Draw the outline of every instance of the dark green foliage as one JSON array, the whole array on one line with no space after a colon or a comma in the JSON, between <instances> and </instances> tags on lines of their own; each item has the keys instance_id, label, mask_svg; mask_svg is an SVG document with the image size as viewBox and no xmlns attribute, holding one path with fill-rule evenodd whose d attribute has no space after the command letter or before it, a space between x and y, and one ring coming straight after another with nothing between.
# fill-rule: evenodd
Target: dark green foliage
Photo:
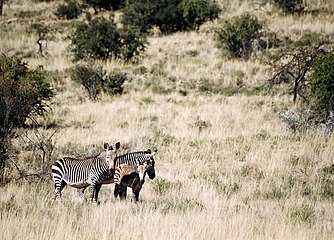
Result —
<instances>
[{"instance_id":1,"label":"dark green foliage","mask_svg":"<svg viewBox=\"0 0 334 240\"><path fill-rule=\"evenodd\" d=\"M254 16L248 13L242 14L244 15L234 17L231 19L223 21L219 26L216 31L216 38L217 46L222 49L227 50L230 56L234 58L242 58L248 60L253 50L252 44L255 40L259 39L262 35L261 31L263 27L262 23Z\"/></svg>"},{"instance_id":2,"label":"dark green foliage","mask_svg":"<svg viewBox=\"0 0 334 240\"><path fill-rule=\"evenodd\" d=\"M221 10L216 2L212 1L194 0L183 0L180 4L179 6L182 12L184 20L187 22L189 27L194 30L198 30L200 25L201 25L205 22L217 18Z\"/></svg>"},{"instance_id":3,"label":"dark green foliage","mask_svg":"<svg viewBox=\"0 0 334 240\"><path fill-rule=\"evenodd\" d=\"M88 64L84 65L78 65L71 69L71 79L76 82L80 84L84 87L87 92L90 99L93 100L97 100L98 95L100 94L103 88L103 78L104 74L103 70L101 66L96 66L91 64Z\"/></svg>"},{"instance_id":4,"label":"dark green foliage","mask_svg":"<svg viewBox=\"0 0 334 240\"><path fill-rule=\"evenodd\" d=\"M147 42L146 36L142 34L138 28L130 27L126 27L122 29L121 30L121 37L122 39L120 53L119 57L125 61L125 62L129 62L130 60L134 62L137 61L141 54L143 52L146 50L146 46Z\"/></svg>"},{"instance_id":5,"label":"dark green foliage","mask_svg":"<svg viewBox=\"0 0 334 240\"><path fill-rule=\"evenodd\" d=\"M299 13L303 11L305 7L304 0L273 0L274 5L275 5L283 11L283 12L288 14Z\"/></svg>"},{"instance_id":6,"label":"dark green foliage","mask_svg":"<svg viewBox=\"0 0 334 240\"><path fill-rule=\"evenodd\" d=\"M119 72L115 72L110 74L105 78L104 85L104 91L110 95L121 94L123 93L123 86L122 86L127 79L127 75L124 73Z\"/></svg>"},{"instance_id":7,"label":"dark green foliage","mask_svg":"<svg viewBox=\"0 0 334 240\"><path fill-rule=\"evenodd\" d=\"M219 6L214 2L210 0L167 0L163 1L141 0L136 1L129 1L127 5L124 9L124 13L122 21L124 25L134 25L142 32L149 32L155 25L163 33L171 33L191 29L197 29L206 21L217 18L220 11Z\"/></svg>"},{"instance_id":8,"label":"dark green foliage","mask_svg":"<svg viewBox=\"0 0 334 240\"><path fill-rule=\"evenodd\" d=\"M119 10L121 7L124 0L84 0L84 3L89 6L94 8L95 12L96 13L101 11L102 9L107 10Z\"/></svg>"},{"instance_id":9,"label":"dark green foliage","mask_svg":"<svg viewBox=\"0 0 334 240\"><path fill-rule=\"evenodd\" d=\"M123 86L122 86L127 79L127 77L125 73L118 72L114 72L106 76L104 70L103 72L102 66L98 66L90 63L86 64L81 64L74 67L70 70L71 74L71 79L76 82L83 86L88 94L89 98L92 100L97 100L102 91L110 95L121 94L123 93Z\"/></svg>"},{"instance_id":10,"label":"dark green foliage","mask_svg":"<svg viewBox=\"0 0 334 240\"><path fill-rule=\"evenodd\" d=\"M319 115L323 117L327 117L331 112L334 113L334 53L332 52L328 54L321 55L313 65L313 73L311 76L311 90L310 88L311 95L311 99L312 109Z\"/></svg>"},{"instance_id":11,"label":"dark green foliage","mask_svg":"<svg viewBox=\"0 0 334 240\"><path fill-rule=\"evenodd\" d=\"M0 181L3 182L3 172L8 155L8 147L10 144L10 138L13 137L14 129L20 127L24 126L27 119L34 120L34 117L44 115L48 106L48 102L54 94L49 83L48 83L46 79L47 72L41 67L34 69L29 69L22 59L14 57L8 57L5 55L1 55L0 58L0 173L1 171Z\"/></svg>"},{"instance_id":12,"label":"dark green foliage","mask_svg":"<svg viewBox=\"0 0 334 240\"><path fill-rule=\"evenodd\" d=\"M323 48L328 42L325 38L313 33L309 33L304 35L297 41L287 44L264 55L261 60L264 64L268 65L273 73L271 78L268 81L270 88L277 85L287 84L289 88L289 92L293 94L293 100L295 103L297 96L301 96L306 103L308 101L307 90L309 82L309 75L313 64L320 55L324 52Z\"/></svg>"},{"instance_id":13,"label":"dark green foliage","mask_svg":"<svg viewBox=\"0 0 334 240\"><path fill-rule=\"evenodd\" d=\"M131 58L131 60L139 57L140 53L145 50L146 36L140 33L139 29L133 28L118 28L113 20L108 20L102 17L94 19L87 23L81 22L77 27L74 33L70 37L72 44L72 50L75 60L80 60L84 58L99 59L104 60L112 58L125 60L127 63Z\"/></svg>"},{"instance_id":14,"label":"dark green foliage","mask_svg":"<svg viewBox=\"0 0 334 240\"><path fill-rule=\"evenodd\" d=\"M87 23L81 22L77 27L74 34L70 36L72 43L74 56L75 60L79 60L84 58L101 59L107 59L118 55L120 51L121 47L121 37L117 27L113 20L108 20L104 18L96 18Z\"/></svg>"},{"instance_id":15,"label":"dark green foliage","mask_svg":"<svg viewBox=\"0 0 334 240\"><path fill-rule=\"evenodd\" d=\"M27 118L37 115L42 115L46 112L47 102L54 95L49 83L46 80L47 73L41 66L36 69L28 69L27 65L20 58L12 57L8 57L5 55L0 55L0 127L19 127L23 126Z\"/></svg>"},{"instance_id":16,"label":"dark green foliage","mask_svg":"<svg viewBox=\"0 0 334 240\"><path fill-rule=\"evenodd\" d=\"M71 19L76 19L80 15L82 11L80 6L78 5L76 1L70 1L66 3L68 4L61 4L57 9L55 14L58 18Z\"/></svg>"}]
</instances>

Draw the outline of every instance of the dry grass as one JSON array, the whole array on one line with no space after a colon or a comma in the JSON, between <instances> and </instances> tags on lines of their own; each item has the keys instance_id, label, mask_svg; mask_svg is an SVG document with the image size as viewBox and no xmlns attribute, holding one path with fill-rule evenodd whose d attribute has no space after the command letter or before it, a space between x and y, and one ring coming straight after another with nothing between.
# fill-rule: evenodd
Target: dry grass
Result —
<instances>
[{"instance_id":1,"label":"dry grass","mask_svg":"<svg viewBox=\"0 0 334 240\"><path fill-rule=\"evenodd\" d=\"M317 131L311 131L303 135L291 135L273 110L291 106L291 99L285 96L237 95L232 96L201 94L195 88L205 79L223 86L255 86L262 83L267 73L259 63L228 60L221 56L213 41L213 30L216 23L211 23L204 26L199 33L178 33L168 36L150 38L146 56L139 65L128 65L115 61L106 62L104 66L107 72L117 68L128 73L132 80L126 84L127 94L115 97L104 96L97 102L89 101L83 89L66 78L65 70L72 65L67 53L67 43L62 40L67 32L58 33L48 43L49 58L40 58L34 55L25 57L30 66L44 65L49 71L59 71L59 80L54 83L59 91L53 102L53 110L44 121L60 128L53 139L54 149L49 160L42 164L34 145L23 137L16 139L13 143L18 155L18 165L30 172L40 171L40 165L44 166L64 155L81 156L97 153L105 141L112 143L120 141L124 151L144 150L148 148L158 148L157 163L157 178L146 182L141 193L139 204L129 200L121 202L112 197L112 186L102 186L100 200L102 204L95 206L81 202L73 188L65 188L63 192L64 206L53 201L53 184L51 180L32 183L17 181L2 187L0 199L0 230L2 239L325 239L333 239L334 214L330 194L334 194L334 181L326 169L331 166L334 146L333 137L326 141ZM333 35L333 16L319 17L315 19L274 15L267 19L271 29L286 34L298 34L309 30ZM7 25L6 31L1 32L0 50L6 54L36 52L35 35L25 32L30 20L18 19ZM9 5L5 4L5 16L0 23L13 19L19 10L41 10L46 20L50 15L49 9L55 4L35 3L35 8L23 1L14 1ZM252 5L246 1L240 5L230 5L228 9L237 9L242 12ZM68 23L58 23L51 17L50 25L68 27ZM47 137L51 135L56 129L38 130ZM147 71L141 74L135 72L141 66ZM29 131L25 134L34 140L34 132ZM156 85L160 86L168 92L154 90ZM224 7L230 1L219 1ZM12 169L11 174L15 177L16 170ZM188 94L179 94L182 89ZM14 34L13 29L21 30ZM260 11L259 16L266 16ZM195 90L188 90L193 86Z\"/></svg>"}]
</instances>

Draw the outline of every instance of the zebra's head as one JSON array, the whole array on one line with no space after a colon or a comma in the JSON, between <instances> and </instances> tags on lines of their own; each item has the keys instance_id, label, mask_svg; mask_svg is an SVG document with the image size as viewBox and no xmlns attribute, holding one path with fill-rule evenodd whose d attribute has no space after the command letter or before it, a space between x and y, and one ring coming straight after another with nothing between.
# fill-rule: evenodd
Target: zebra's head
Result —
<instances>
[{"instance_id":1,"label":"zebra's head","mask_svg":"<svg viewBox=\"0 0 334 240\"><path fill-rule=\"evenodd\" d=\"M107 143L104 143L104 154L103 154L105 158L105 162L109 167L110 170L113 171L115 170L115 163L114 159L115 159L117 155L117 151L119 150L120 146L120 142L118 142L115 144L115 148L114 148Z\"/></svg>"},{"instance_id":2,"label":"zebra's head","mask_svg":"<svg viewBox=\"0 0 334 240\"><path fill-rule=\"evenodd\" d=\"M155 177L156 176L155 171L155 162L154 157L157 152L157 150L154 150L153 152L149 149L146 151L148 152L148 156L149 158L147 159L145 168L148 175L151 180L153 180Z\"/></svg>"},{"instance_id":3,"label":"zebra's head","mask_svg":"<svg viewBox=\"0 0 334 240\"><path fill-rule=\"evenodd\" d=\"M140 182L143 183L145 182L145 178L147 170L147 161L145 161L141 163L139 161L137 164L137 171L139 178Z\"/></svg>"}]
</instances>

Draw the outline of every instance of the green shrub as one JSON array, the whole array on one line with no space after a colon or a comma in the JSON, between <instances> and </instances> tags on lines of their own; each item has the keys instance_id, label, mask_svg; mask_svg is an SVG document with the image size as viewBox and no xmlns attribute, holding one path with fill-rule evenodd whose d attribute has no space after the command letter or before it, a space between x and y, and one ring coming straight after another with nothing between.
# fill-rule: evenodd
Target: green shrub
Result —
<instances>
[{"instance_id":1,"label":"green shrub","mask_svg":"<svg viewBox=\"0 0 334 240\"><path fill-rule=\"evenodd\" d=\"M47 73L41 66L34 69L29 69L22 59L15 57L8 57L5 55L0 55L0 183L4 183L4 170L6 162L8 158L8 151L11 139L14 135L15 128L21 127L25 125L27 119L33 119L37 116L41 116L45 114L49 105L48 104L49 100L53 97L54 93L46 77Z\"/></svg>"},{"instance_id":2,"label":"green shrub","mask_svg":"<svg viewBox=\"0 0 334 240\"><path fill-rule=\"evenodd\" d=\"M99 59L104 60L112 58L128 61L133 58L137 57L145 50L146 36L140 33L138 29L134 28L118 28L113 19L108 20L102 17L91 20L87 23L81 22L77 27L74 33L70 37L72 49L71 49L74 55L74 60L80 60L84 58Z\"/></svg>"},{"instance_id":3,"label":"green shrub","mask_svg":"<svg viewBox=\"0 0 334 240\"><path fill-rule=\"evenodd\" d=\"M105 92L111 95L120 94L122 94L124 89L123 86L124 82L127 80L127 76L125 73L117 72L113 72L106 77L104 81L104 92Z\"/></svg>"},{"instance_id":4,"label":"green shrub","mask_svg":"<svg viewBox=\"0 0 334 240\"><path fill-rule=\"evenodd\" d=\"M303 11L305 7L304 0L273 0L274 5L275 5L285 13L291 14L296 13L302 12Z\"/></svg>"},{"instance_id":5,"label":"green shrub","mask_svg":"<svg viewBox=\"0 0 334 240\"><path fill-rule=\"evenodd\" d=\"M70 70L71 79L76 82L83 86L88 94L89 98L92 100L97 100L101 92L104 92L109 95L122 94L124 89L123 85L127 78L126 74L121 72L114 72L106 76L104 70L103 72L102 66L95 65L91 63L86 64L81 64L77 65Z\"/></svg>"},{"instance_id":6,"label":"green shrub","mask_svg":"<svg viewBox=\"0 0 334 240\"><path fill-rule=\"evenodd\" d=\"M125 0L111 0L113 1L107 0L84 0L84 3L89 6L94 8L95 12L96 13L101 11L102 9L107 10L119 10L121 7L124 1Z\"/></svg>"},{"instance_id":7,"label":"green shrub","mask_svg":"<svg viewBox=\"0 0 334 240\"><path fill-rule=\"evenodd\" d=\"M56 11L55 15L60 18L70 19L74 19L78 18L78 17L81 13L82 12L80 6L74 1L70 1L66 4L60 4Z\"/></svg>"},{"instance_id":8,"label":"green shrub","mask_svg":"<svg viewBox=\"0 0 334 240\"><path fill-rule=\"evenodd\" d=\"M236 58L242 58L248 60L253 50L253 45L254 40L260 39L262 35L261 31L263 27L262 23L254 16L248 13L242 14L244 15L234 17L231 19L223 21L216 30L216 40L218 48L220 48L227 51L231 57Z\"/></svg>"},{"instance_id":9,"label":"green shrub","mask_svg":"<svg viewBox=\"0 0 334 240\"><path fill-rule=\"evenodd\" d=\"M210 0L171 0L159 1L140 0L136 1L129 1L124 10L122 21L123 25L133 25L140 29L141 32L149 32L155 25L163 33L171 33L191 29L197 29L205 22L217 18L220 11L220 9L216 3Z\"/></svg>"},{"instance_id":10,"label":"green shrub","mask_svg":"<svg viewBox=\"0 0 334 240\"><path fill-rule=\"evenodd\" d=\"M311 87L310 91L311 99L311 104L312 108L319 117L325 117L325 118L334 112L334 56L334 52L320 56L317 60L313 65L313 72L311 76Z\"/></svg>"},{"instance_id":11,"label":"green shrub","mask_svg":"<svg viewBox=\"0 0 334 240\"><path fill-rule=\"evenodd\" d=\"M116 57L119 55L121 47L121 37L115 22L101 17L94 19L87 23L81 22L77 27L73 35L70 36L71 41L72 45L72 51L74 55L75 60L80 60L84 58L101 59L107 59L112 57Z\"/></svg>"},{"instance_id":12,"label":"green shrub","mask_svg":"<svg viewBox=\"0 0 334 240\"><path fill-rule=\"evenodd\" d=\"M199 0L184 0L179 4L179 8L180 8L183 15L184 20L187 22L188 26L189 27L194 30L198 30L199 28L204 22L218 18L218 16L221 11L220 7L219 6L216 2L208 0L207 1Z\"/></svg>"},{"instance_id":13,"label":"green shrub","mask_svg":"<svg viewBox=\"0 0 334 240\"><path fill-rule=\"evenodd\" d=\"M104 73L101 66L97 66L92 64L86 64L84 65L78 65L74 67L70 70L71 72L71 79L76 82L82 85L85 89L88 94L89 98L92 100L97 100L98 96L101 92L103 88L103 84L104 78L103 80Z\"/></svg>"}]
</instances>

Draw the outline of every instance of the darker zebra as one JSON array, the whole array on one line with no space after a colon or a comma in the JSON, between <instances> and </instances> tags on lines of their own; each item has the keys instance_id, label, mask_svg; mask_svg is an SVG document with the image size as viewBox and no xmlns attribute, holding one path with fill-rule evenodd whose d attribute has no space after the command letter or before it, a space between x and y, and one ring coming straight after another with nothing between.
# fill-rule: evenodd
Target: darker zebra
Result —
<instances>
[{"instance_id":1,"label":"darker zebra","mask_svg":"<svg viewBox=\"0 0 334 240\"><path fill-rule=\"evenodd\" d=\"M101 181L101 184L109 184L114 183L121 186L125 188L129 187L132 188L133 196L134 194L134 198L137 202L139 199L139 194L143 185L145 181L147 162L148 161L144 161L141 165L138 161L138 163L137 167L130 166L126 164L121 164L117 167L115 169L114 175L110 176L108 176L108 178ZM81 197L84 197L84 192L86 188L87 187L77 188L78 195Z\"/></svg>"},{"instance_id":2,"label":"darker zebra","mask_svg":"<svg viewBox=\"0 0 334 240\"><path fill-rule=\"evenodd\" d=\"M147 167L148 163L149 162L145 161L143 163L139 163L139 161L136 167L131 166L127 164L122 164L115 168L114 181L115 184L124 188L130 187L132 190L134 197L135 201L139 201L139 194L145 181L145 177L147 172Z\"/></svg>"},{"instance_id":3,"label":"darker zebra","mask_svg":"<svg viewBox=\"0 0 334 240\"><path fill-rule=\"evenodd\" d=\"M129 153L115 157L115 168L116 168L122 164L126 164L132 167L136 167L140 165L144 165L145 167L145 174L146 176L146 172L150 179L155 179L155 163L154 156L157 152L157 150L153 151L153 153L150 149L146 151L135 152ZM127 191L127 187L121 184L116 184L115 182L114 195L117 199L118 195L121 199L125 199L126 197ZM142 185L141 184L139 191L135 189L136 190L132 189L135 195L137 201L138 197L140 191L142 187Z\"/></svg>"},{"instance_id":4,"label":"darker zebra","mask_svg":"<svg viewBox=\"0 0 334 240\"><path fill-rule=\"evenodd\" d=\"M61 200L61 192L63 188L67 185L77 188L85 188L90 186L91 192L91 202L96 203L103 179L107 179L107 177L113 174L115 168L114 161L116 153L120 146L119 142L115 145L115 150L107 143L104 144L104 151L96 156L90 157L83 159L78 159L67 157L62 158L58 160L52 165L51 169L54 182L55 186L55 199Z\"/></svg>"}]
</instances>

